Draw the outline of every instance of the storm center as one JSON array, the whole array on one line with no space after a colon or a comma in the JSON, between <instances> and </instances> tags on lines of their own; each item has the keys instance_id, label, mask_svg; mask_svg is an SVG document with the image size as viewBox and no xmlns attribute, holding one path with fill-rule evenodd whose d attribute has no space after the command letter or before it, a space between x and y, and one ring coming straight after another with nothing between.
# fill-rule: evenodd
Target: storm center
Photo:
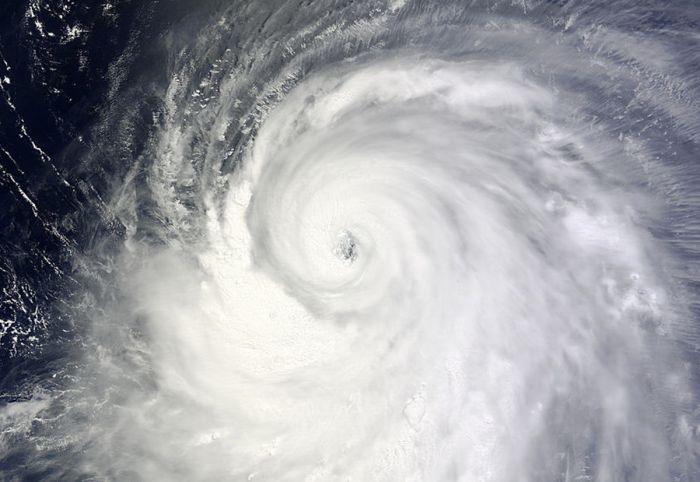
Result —
<instances>
[{"instance_id":1,"label":"storm center","mask_svg":"<svg viewBox=\"0 0 700 482\"><path fill-rule=\"evenodd\" d=\"M334 249L333 250L334 255L346 264L352 264L357 259L358 253L358 242L354 235L348 231L344 230L338 234Z\"/></svg>"}]
</instances>

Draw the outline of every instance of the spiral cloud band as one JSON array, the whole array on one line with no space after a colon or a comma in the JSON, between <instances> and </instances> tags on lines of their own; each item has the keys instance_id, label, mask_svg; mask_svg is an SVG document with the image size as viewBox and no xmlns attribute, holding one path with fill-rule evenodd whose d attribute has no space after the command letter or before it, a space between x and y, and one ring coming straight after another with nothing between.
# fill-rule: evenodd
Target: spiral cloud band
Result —
<instances>
[{"instance_id":1,"label":"spiral cloud band","mask_svg":"<svg viewBox=\"0 0 700 482\"><path fill-rule=\"evenodd\" d=\"M648 23L652 4L581 2L408 2L393 2L209 5L200 8L207 13L173 27L164 43L171 60L149 135L112 189L109 210L125 229L118 243L99 243L81 262L115 297L90 305L90 341L68 389L58 394L43 392L21 412L30 417L57 404L55 426L41 437L49 446L58 432L80 473L106 480L229 480L692 481L698 478L696 347L697 213L697 72L688 71L698 53L697 34L684 24L668 27ZM104 124L119 126L104 148L130 150L136 136L115 113ZM144 92L124 89L123 98L138 99ZM666 12L680 23L683 7Z\"/></svg>"}]
</instances>

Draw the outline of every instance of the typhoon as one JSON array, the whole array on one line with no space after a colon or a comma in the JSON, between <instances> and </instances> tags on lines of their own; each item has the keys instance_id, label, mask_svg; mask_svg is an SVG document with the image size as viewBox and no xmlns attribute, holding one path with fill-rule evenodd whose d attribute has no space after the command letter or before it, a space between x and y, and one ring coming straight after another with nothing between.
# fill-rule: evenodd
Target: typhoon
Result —
<instances>
[{"instance_id":1,"label":"typhoon","mask_svg":"<svg viewBox=\"0 0 700 482\"><path fill-rule=\"evenodd\" d=\"M17 2L0 46L0 101L8 127L0 139L0 192L4 199L0 323L0 480L233 481L691 482L700 480L700 6L694 1L395 0L389 1L148 1L81 6L72 2Z\"/></svg>"}]
</instances>

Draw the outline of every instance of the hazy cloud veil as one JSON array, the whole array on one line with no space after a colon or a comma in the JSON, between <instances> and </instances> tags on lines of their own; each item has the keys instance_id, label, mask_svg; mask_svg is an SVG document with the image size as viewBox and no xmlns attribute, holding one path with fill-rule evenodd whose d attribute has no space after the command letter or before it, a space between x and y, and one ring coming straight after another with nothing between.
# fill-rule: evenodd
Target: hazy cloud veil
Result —
<instances>
[{"instance_id":1,"label":"hazy cloud veil","mask_svg":"<svg viewBox=\"0 0 700 482\"><path fill-rule=\"evenodd\" d=\"M93 143L79 150L82 172L100 166L101 215L117 228L97 231L88 246L74 253L74 275L82 281L61 310L74 320L79 340L57 366L61 382L44 383L54 372L38 376L33 392L0 408L0 451L24 453L24 465L8 468L8 480L22 480L28 469L51 480L458 481L698 481L698 276L700 187L698 92L700 11L693 1L324 1L205 2L164 26L149 48L157 62L143 62L113 81L112 99L88 133Z\"/></svg>"}]
</instances>

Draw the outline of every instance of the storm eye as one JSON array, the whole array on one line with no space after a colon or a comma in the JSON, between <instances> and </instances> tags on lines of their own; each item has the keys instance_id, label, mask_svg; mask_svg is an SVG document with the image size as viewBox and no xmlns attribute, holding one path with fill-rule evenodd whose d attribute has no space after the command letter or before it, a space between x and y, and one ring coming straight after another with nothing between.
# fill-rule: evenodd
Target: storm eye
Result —
<instances>
[{"instance_id":1,"label":"storm eye","mask_svg":"<svg viewBox=\"0 0 700 482\"><path fill-rule=\"evenodd\" d=\"M333 251L335 256L337 257L346 264L352 264L357 259L358 253L358 242L354 235L348 231L343 231L338 234L335 246Z\"/></svg>"}]
</instances>

